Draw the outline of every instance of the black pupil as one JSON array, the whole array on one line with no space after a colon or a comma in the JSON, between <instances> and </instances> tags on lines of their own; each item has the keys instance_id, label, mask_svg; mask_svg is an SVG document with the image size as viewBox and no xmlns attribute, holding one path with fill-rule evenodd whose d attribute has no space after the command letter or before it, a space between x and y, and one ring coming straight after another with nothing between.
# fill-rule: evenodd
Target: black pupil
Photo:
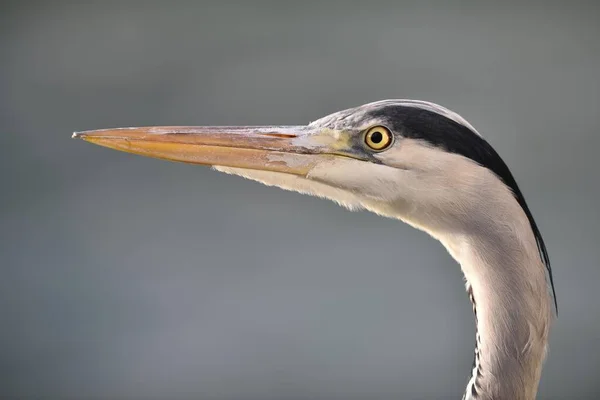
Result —
<instances>
[{"instance_id":1,"label":"black pupil","mask_svg":"<svg viewBox=\"0 0 600 400\"><path fill-rule=\"evenodd\" d=\"M378 144L382 142L383 140L383 136L381 132L380 131L376 131L372 133L371 137L371 141L376 144Z\"/></svg>"}]
</instances>

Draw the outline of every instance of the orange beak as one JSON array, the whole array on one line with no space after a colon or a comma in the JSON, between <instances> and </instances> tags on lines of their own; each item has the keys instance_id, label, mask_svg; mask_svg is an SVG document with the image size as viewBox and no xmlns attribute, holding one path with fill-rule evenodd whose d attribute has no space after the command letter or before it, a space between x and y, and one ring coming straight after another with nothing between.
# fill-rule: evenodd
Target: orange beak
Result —
<instances>
[{"instance_id":1,"label":"orange beak","mask_svg":"<svg viewBox=\"0 0 600 400\"><path fill-rule=\"evenodd\" d=\"M335 152L331 151L331 135L323 135L314 128L306 126L157 126L153 127L119 128L77 132L73 136L101 146L145 156L173 161L203 165L220 166L272 171L304 176L318 163L333 157Z\"/></svg>"}]
</instances>

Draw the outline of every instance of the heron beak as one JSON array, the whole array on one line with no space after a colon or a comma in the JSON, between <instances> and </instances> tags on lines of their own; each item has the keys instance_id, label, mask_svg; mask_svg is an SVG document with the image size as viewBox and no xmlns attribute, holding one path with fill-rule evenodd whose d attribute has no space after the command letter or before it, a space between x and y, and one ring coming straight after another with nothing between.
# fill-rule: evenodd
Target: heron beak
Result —
<instances>
[{"instance_id":1,"label":"heron beak","mask_svg":"<svg viewBox=\"0 0 600 400\"><path fill-rule=\"evenodd\" d=\"M309 126L155 126L149 127L121 128L76 132L73 136L101 146L149 157L194 164L272 171L304 176L318 163L335 156L335 135L326 134Z\"/></svg>"}]
</instances>

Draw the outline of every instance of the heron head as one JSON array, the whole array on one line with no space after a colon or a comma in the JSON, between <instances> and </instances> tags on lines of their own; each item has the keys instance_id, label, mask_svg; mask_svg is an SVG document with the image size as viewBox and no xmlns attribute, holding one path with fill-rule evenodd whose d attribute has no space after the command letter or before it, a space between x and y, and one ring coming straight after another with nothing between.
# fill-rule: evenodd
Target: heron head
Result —
<instances>
[{"instance_id":1,"label":"heron head","mask_svg":"<svg viewBox=\"0 0 600 400\"><path fill-rule=\"evenodd\" d=\"M303 126L165 126L107 129L74 133L74 136L102 146L151 157L196 164L209 165L221 171L260 181L264 183L333 200L351 209L365 208L383 215L403 218L414 209L434 206L433 202L458 201L460 182L465 174L472 176L477 165L448 144L448 139L467 149L473 141L485 143L471 126L457 114L435 104L410 100L386 100L336 112Z\"/></svg>"}]
</instances>

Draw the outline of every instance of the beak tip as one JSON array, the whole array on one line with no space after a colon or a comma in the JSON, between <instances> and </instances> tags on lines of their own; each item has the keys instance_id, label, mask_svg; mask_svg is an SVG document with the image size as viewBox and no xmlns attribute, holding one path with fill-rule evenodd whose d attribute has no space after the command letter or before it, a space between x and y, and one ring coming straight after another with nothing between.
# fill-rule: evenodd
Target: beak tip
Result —
<instances>
[{"instance_id":1,"label":"beak tip","mask_svg":"<svg viewBox=\"0 0 600 400\"><path fill-rule=\"evenodd\" d=\"M77 132L73 132L71 138L76 139L81 139L85 137L85 132L81 131L75 131Z\"/></svg>"}]
</instances>

